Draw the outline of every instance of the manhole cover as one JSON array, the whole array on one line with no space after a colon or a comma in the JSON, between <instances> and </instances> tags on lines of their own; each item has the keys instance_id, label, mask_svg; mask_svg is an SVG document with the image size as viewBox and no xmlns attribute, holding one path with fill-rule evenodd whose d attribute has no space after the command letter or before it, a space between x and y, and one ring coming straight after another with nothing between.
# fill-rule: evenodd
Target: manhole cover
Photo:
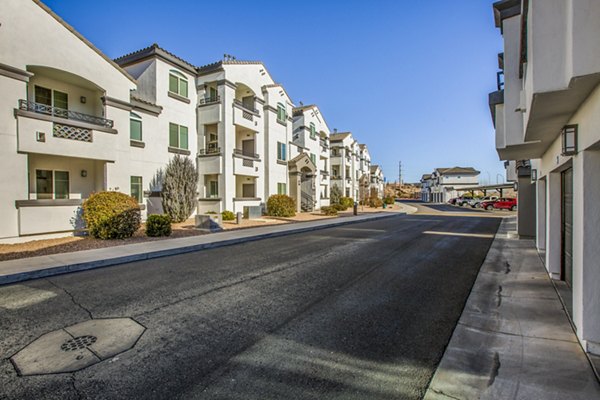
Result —
<instances>
[{"instance_id":1,"label":"manhole cover","mask_svg":"<svg viewBox=\"0 0 600 400\"><path fill-rule=\"evenodd\" d=\"M65 342L61 345L61 350L66 351L75 351L80 349L84 349L93 344L97 341L97 337L89 335L81 336L69 340Z\"/></svg>"}]
</instances>

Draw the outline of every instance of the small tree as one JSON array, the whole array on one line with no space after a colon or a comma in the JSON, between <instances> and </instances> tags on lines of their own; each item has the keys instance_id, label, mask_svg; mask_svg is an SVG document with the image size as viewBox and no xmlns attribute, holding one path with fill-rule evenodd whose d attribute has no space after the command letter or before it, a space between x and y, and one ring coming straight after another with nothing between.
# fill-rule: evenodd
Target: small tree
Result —
<instances>
[{"instance_id":1,"label":"small tree","mask_svg":"<svg viewBox=\"0 0 600 400\"><path fill-rule=\"evenodd\" d=\"M337 184L334 184L331 189L330 194L330 200L331 204L339 204L340 202L340 198L342 197L342 193L340 188L339 188Z\"/></svg>"},{"instance_id":2,"label":"small tree","mask_svg":"<svg viewBox=\"0 0 600 400\"><path fill-rule=\"evenodd\" d=\"M173 222L182 222L190 217L196 206L196 194L198 178L198 173L195 166L190 158L177 155L168 163L164 171L161 194L162 204L165 214L169 215Z\"/></svg>"}]
</instances>

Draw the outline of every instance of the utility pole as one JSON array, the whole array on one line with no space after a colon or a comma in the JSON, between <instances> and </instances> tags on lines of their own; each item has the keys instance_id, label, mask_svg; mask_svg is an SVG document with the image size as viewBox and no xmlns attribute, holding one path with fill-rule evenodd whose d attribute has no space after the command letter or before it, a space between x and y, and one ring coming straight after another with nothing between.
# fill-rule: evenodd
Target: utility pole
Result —
<instances>
[{"instance_id":1,"label":"utility pole","mask_svg":"<svg viewBox=\"0 0 600 400\"><path fill-rule=\"evenodd\" d=\"M402 186L403 185L402 176L402 163L403 162L399 161L399 186Z\"/></svg>"}]
</instances>

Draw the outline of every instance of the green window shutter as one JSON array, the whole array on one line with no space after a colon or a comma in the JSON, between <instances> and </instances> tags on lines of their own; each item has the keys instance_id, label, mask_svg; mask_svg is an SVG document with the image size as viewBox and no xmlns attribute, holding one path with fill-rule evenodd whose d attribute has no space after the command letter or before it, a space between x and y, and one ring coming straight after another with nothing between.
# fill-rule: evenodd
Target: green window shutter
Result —
<instances>
[{"instance_id":1,"label":"green window shutter","mask_svg":"<svg viewBox=\"0 0 600 400\"><path fill-rule=\"evenodd\" d=\"M57 91L53 91L54 107L57 107L63 109L68 109L68 95L65 93Z\"/></svg>"},{"instance_id":2,"label":"green window shutter","mask_svg":"<svg viewBox=\"0 0 600 400\"><path fill-rule=\"evenodd\" d=\"M54 171L54 199L69 199L69 172L65 171Z\"/></svg>"},{"instance_id":3,"label":"green window shutter","mask_svg":"<svg viewBox=\"0 0 600 400\"><path fill-rule=\"evenodd\" d=\"M169 126L169 146L172 147L179 147L179 128L177 124L170 123Z\"/></svg>"},{"instance_id":4,"label":"green window shutter","mask_svg":"<svg viewBox=\"0 0 600 400\"><path fill-rule=\"evenodd\" d=\"M184 149L188 149L188 128L184 126L179 126L179 148Z\"/></svg>"},{"instance_id":5,"label":"green window shutter","mask_svg":"<svg viewBox=\"0 0 600 400\"><path fill-rule=\"evenodd\" d=\"M141 141L142 139L142 121L134 119L130 119L130 139L135 140Z\"/></svg>"},{"instance_id":6,"label":"green window shutter","mask_svg":"<svg viewBox=\"0 0 600 400\"><path fill-rule=\"evenodd\" d=\"M169 91L174 93L178 93L178 84L179 79L174 75L170 74L169 77Z\"/></svg>"},{"instance_id":7,"label":"green window shutter","mask_svg":"<svg viewBox=\"0 0 600 400\"><path fill-rule=\"evenodd\" d=\"M181 96L188 97L188 84L187 80L181 79L180 80L180 88L179 93Z\"/></svg>"},{"instance_id":8,"label":"green window shutter","mask_svg":"<svg viewBox=\"0 0 600 400\"><path fill-rule=\"evenodd\" d=\"M283 143L279 142L277 144L277 158L278 160L282 160L282 144Z\"/></svg>"}]
</instances>

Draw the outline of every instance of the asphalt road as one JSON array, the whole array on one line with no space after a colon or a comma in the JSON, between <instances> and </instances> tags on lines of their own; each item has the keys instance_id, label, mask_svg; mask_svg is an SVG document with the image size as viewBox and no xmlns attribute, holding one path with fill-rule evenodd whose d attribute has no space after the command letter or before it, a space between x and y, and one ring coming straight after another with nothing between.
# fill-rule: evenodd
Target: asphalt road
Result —
<instances>
[{"instance_id":1,"label":"asphalt road","mask_svg":"<svg viewBox=\"0 0 600 400\"><path fill-rule=\"evenodd\" d=\"M288 399L421 399L447 344L500 220L475 216L454 216L440 215L408 215L316 231L32 281L17 285L0 287L0 295L22 291L28 305L17 309L0 308L0 398L45 399L111 398L134 399L240 399L249 400ZM132 350L74 373L19 377L8 358L41 335L91 318L131 317L147 328Z\"/></svg>"}]
</instances>

